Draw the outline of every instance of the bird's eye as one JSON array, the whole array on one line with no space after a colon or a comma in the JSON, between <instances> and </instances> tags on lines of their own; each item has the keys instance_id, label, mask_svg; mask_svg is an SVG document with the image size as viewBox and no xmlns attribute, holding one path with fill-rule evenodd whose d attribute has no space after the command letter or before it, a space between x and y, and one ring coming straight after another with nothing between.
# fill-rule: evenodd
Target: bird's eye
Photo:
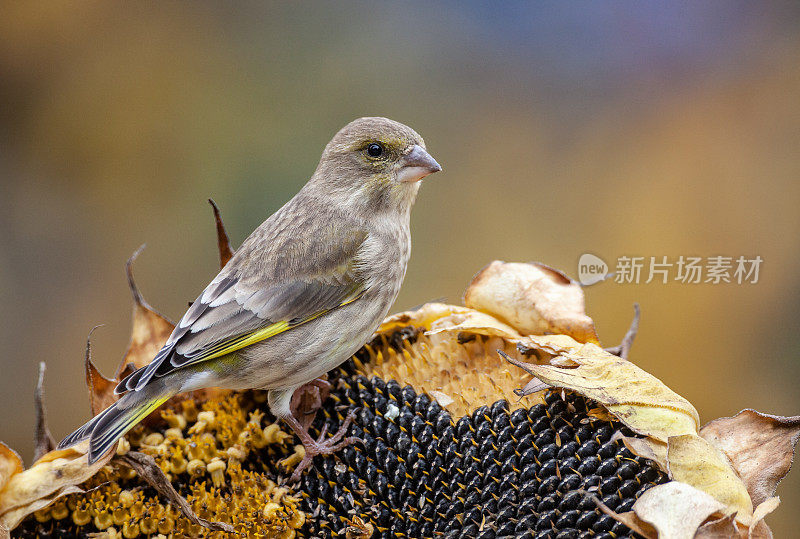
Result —
<instances>
[{"instance_id":1,"label":"bird's eye","mask_svg":"<svg viewBox=\"0 0 800 539\"><path fill-rule=\"evenodd\" d=\"M376 143L371 143L367 148L367 152L369 156L374 157L378 157L382 155L384 150L380 144Z\"/></svg>"}]
</instances>

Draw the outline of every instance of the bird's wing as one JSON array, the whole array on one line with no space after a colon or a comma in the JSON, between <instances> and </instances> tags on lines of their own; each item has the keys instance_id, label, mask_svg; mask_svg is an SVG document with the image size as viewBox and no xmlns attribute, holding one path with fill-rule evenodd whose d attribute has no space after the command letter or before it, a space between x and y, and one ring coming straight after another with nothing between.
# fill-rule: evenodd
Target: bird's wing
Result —
<instances>
[{"instance_id":1,"label":"bird's wing","mask_svg":"<svg viewBox=\"0 0 800 539\"><path fill-rule=\"evenodd\" d=\"M284 332L358 299L366 289L366 283L358 273L355 261L359 249L366 238L366 233L359 231L335 242L324 241L335 235L327 225L320 235L311 235L315 239L305 242L288 240L283 255L289 250L290 256L276 255L276 248L264 250L259 241L249 238L219 275L212 281L184 315L165 345L148 366L136 371L120 382L116 389L117 393L141 389L154 377L160 377L184 367L231 353Z\"/></svg>"}]
</instances>

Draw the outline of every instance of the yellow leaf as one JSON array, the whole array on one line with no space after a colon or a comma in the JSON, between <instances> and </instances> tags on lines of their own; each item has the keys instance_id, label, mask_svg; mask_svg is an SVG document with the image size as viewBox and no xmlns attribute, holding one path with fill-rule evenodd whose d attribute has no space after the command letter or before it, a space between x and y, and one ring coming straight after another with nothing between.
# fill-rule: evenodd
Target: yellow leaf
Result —
<instances>
[{"instance_id":1,"label":"yellow leaf","mask_svg":"<svg viewBox=\"0 0 800 539\"><path fill-rule=\"evenodd\" d=\"M736 520L749 526L753 516L753 505L745 486L723 454L706 440L694 434L669 437L667 452L667 460L670 476L673 480L686 483L712 496L726 507L726 514L737 512Z\"/></svg>"},{"instance_id":2,"label":"yellow leaf","mask_svg":"<svg viewBox=\"0 0 800 539\"><path fill-rule=\"evenodd\" d=\"M658 379L630 362L608 353L595 344L581 344L566 335L550 336L528 336L519 341L528 347L546 352L575 362L578 367L562 367L544 364L525 364L523 368L547 384L572 390L600 403L611 413L635 432L666 442L669 437L683 434L696 433L699 426L699 418L696 410L688 401L670 389Z\"/></svg>"}]
</instances>

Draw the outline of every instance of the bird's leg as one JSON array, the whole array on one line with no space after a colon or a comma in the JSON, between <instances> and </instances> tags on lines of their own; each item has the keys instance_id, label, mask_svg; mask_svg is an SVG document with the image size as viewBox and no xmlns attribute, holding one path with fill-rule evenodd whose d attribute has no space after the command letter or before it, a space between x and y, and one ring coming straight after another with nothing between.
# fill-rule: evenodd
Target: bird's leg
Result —
<instances>
[{"instance_id":1,"label":"bird's leg","mask_svg":"<svg viewBox=\"0 0 800 539\"><path fill-rule=\"evenodd\" d=\"M299 480L303 470L311 465L315 456L326 456L334 453L345 447L361 440L355 437L344 437L350 425L355 418L355 412L351 410L336 433L326 439L327 427L323 426L320 436L316 440L312 438L307 429L291 414L283 418L301 440L305 450L305 455L292 474L290 481L295 482Z\"/></svg>"}]
</instances>

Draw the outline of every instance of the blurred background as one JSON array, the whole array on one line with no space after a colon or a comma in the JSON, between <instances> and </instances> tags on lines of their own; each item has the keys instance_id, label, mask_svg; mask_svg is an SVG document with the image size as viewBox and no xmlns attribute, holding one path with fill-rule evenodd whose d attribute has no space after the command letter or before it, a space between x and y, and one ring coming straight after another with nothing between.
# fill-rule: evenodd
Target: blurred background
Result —
<instances>
[{"instance_id":1,"label":"blurred background","mask_svg":"<svg viewBox=\"0 0 800 539\"><path fill-rule=\"evenodd\" d=\"M33 392L38 361L47 361L45 384L51 429L58 439L89 417L82 365L86 335L95 324L106 324L93 336L95 363L111 376L125 349L129 335L130 299L124 276L124 262L142 242L148 245L134 267L140 287L152 305L175 320L219 268L209 196L218 203L235 246L305 183L330 137L349 120L362 115L384 115L414 126L445 170L425 181L412 217L414 252L396 311L438 298L457 303L472 275L491 260L542 261L576 276L578 256L590 251L614 266L618 256L762 256L758 284L599 284L587 289L587 307L606 345L616 345L629 325L634 301L641 303L643 316L632 359L695 404L704 422L749 407L780 415L800 414L800 45L800 4L760 2L503 3L503 8L478 2L328 3L301 6L263 2L4 2L0 19L0 377L0 438L30 460L34 422ZM784 503L768 520L779 538L800 527L800 471L796 470L778 488Z\"/></svg>"}]
</instances>

